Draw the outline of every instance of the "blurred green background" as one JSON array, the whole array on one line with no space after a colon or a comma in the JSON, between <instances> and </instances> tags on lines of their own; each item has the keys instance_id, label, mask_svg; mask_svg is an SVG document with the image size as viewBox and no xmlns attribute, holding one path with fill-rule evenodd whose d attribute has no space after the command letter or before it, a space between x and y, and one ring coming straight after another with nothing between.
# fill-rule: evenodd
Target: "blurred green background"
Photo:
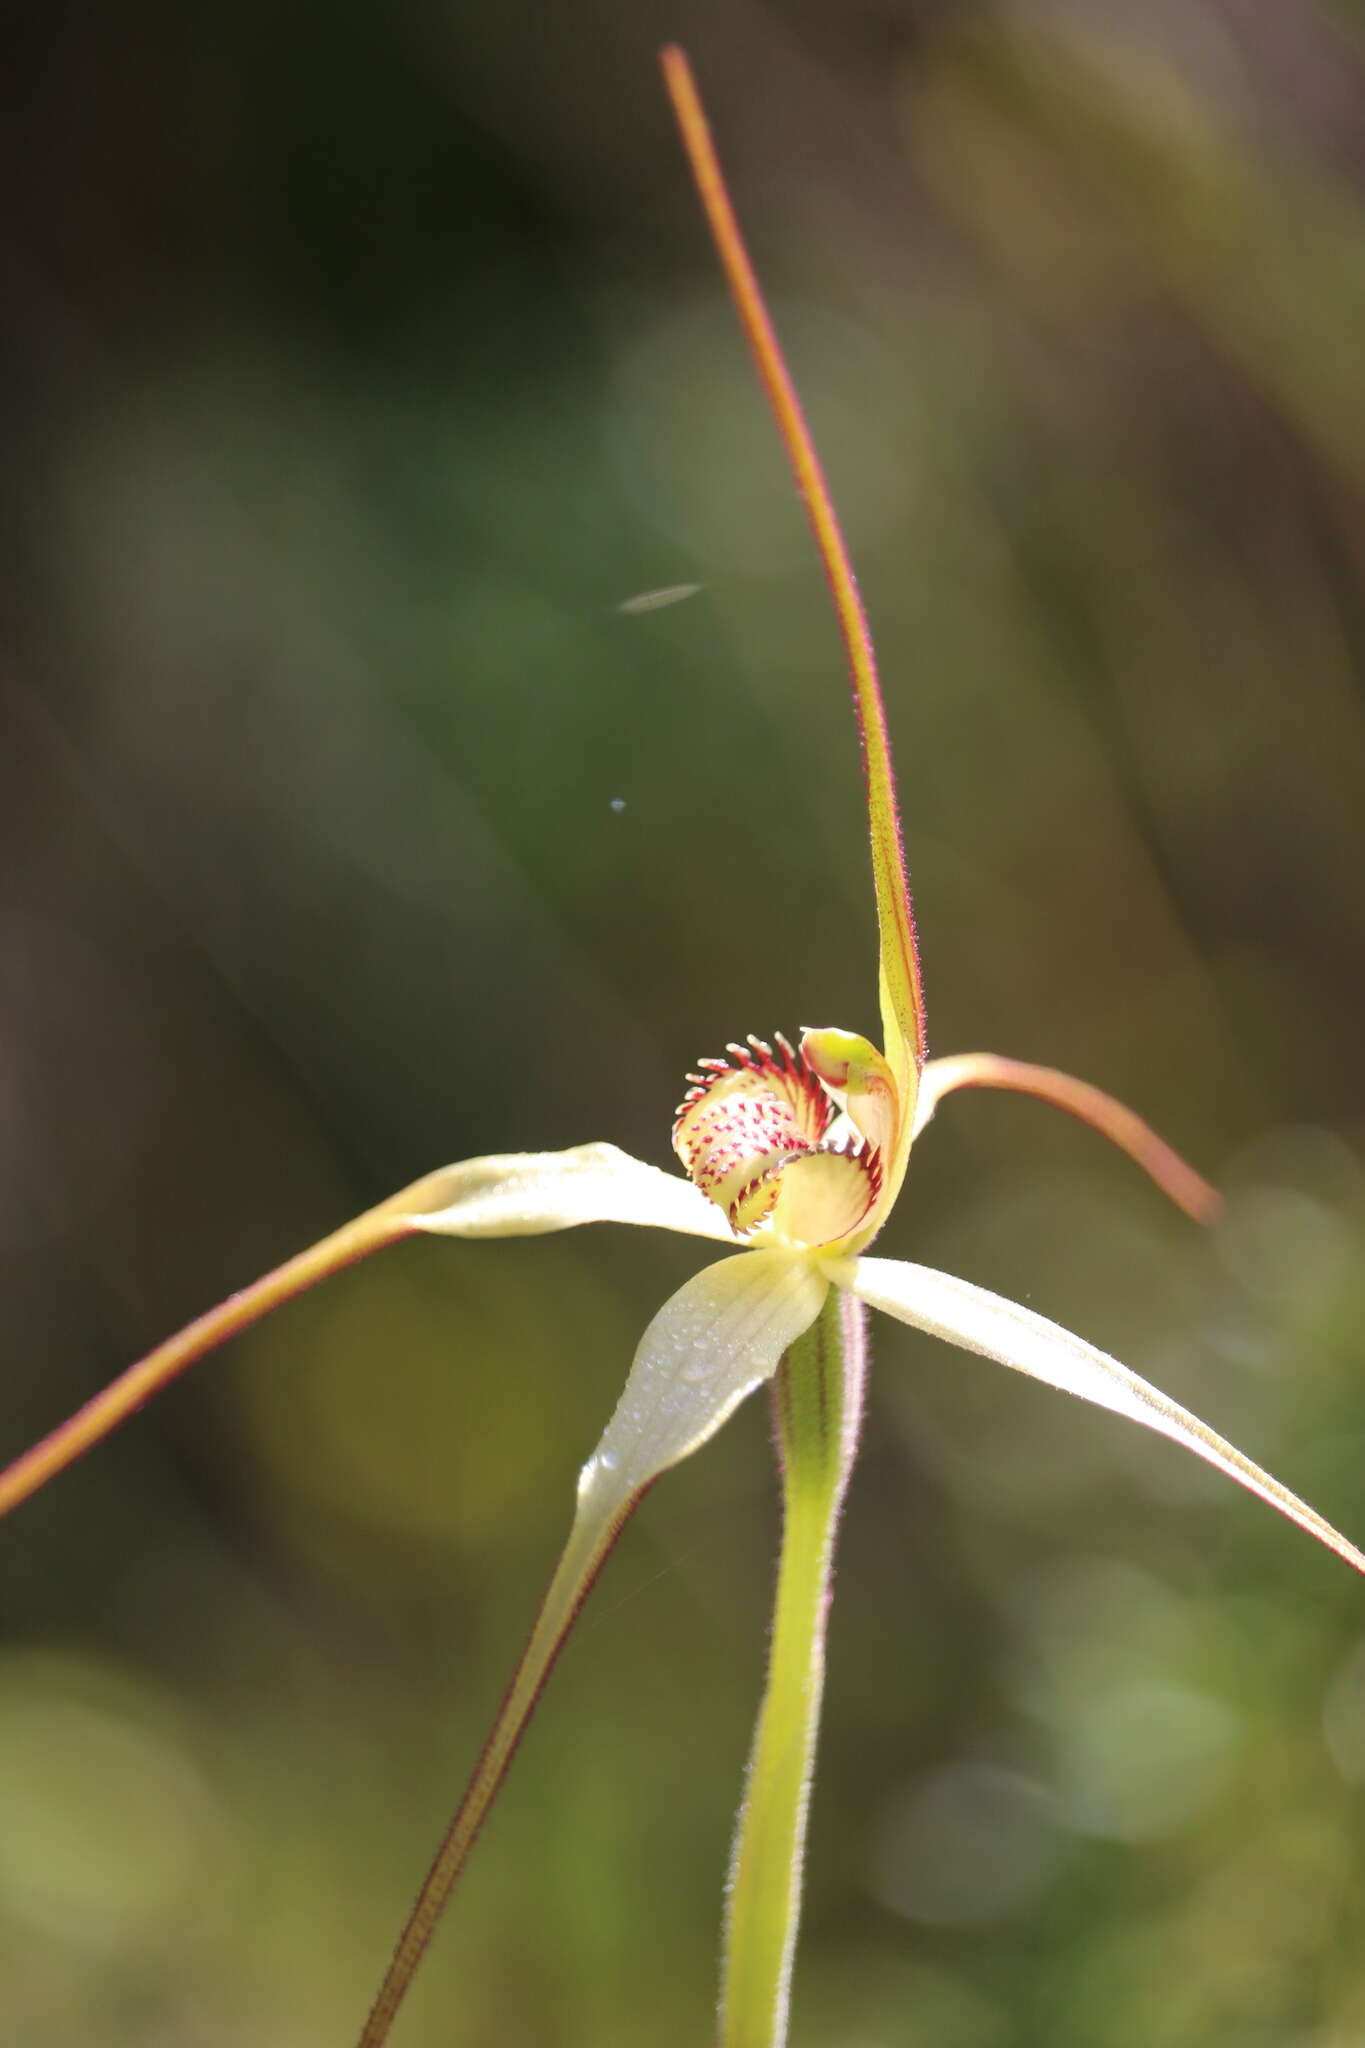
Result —
<instances>
[{"instance_id":1,"label":"blurred green background","mask_svg":"<svg viewBox=\"0 0 1365 2048\"><path fill-rule=\"evenodd\" d=\"M885 1248L1003 1289L1118 1352L1365 1539L1365 605L1365 71L1360 7L1229 0L831 0L103 9L69 0L15 28L7 117L0 1093L6 1456L189 1316L426 1168L464 1155L609 1138L661 1164L684 1068L746 1030L875 1026L873 925L853 727L823 585L711 259L653 68L666 35L690 44L853 541L886 667L937 1052L985 1048L1064 1065L1122 1094L1232 1193L1226 1222L1203 1237L1085 1131L1025 1101L959 1097L927 1135ZM0 1544L0 2039L6 2048L344 2048L510 1671L642 1324L698 1261L696 1245L614 1228L530 1243L414 1245L354 1271L204 1365L6 1526ZM793 2040L801 2048L1358 2048L1365 2039L1365 1591L1335 1559L1167 1444L887 1325L844 1540ZM764 1650L776 1507L761 1400L650 1497L594 1594L397 2036L405 2048L690 2048L710 2037L722 1875ZM671 608L622 611L640 592L699 584Z\"/></svg>"}]
</instances>

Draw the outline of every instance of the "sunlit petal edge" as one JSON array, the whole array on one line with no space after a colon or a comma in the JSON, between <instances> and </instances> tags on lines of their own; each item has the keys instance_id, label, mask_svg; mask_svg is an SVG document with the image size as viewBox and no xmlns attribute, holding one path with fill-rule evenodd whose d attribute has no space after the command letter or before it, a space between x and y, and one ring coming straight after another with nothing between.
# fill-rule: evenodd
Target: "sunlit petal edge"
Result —
<instances>
[{"instance_id":1,"label":"sunlit petal edge","mask_svg":"<svg viewBox=\"0 0 1365 2048\"><path fill-rule=\"evenodd\" d=\"M1365 1575L1365 1556L1324 1518L1195 1416L1116 1360L1070 1332L1018 1304L954 1276L907 1262L863 1257L830 1274L868 1304L910 1324L1146 1426L1190 1450L1267 1502Z\"/></svg>"},{"instance_id":2,"label":"sunlit petal edge","mask_svg":"<svg viewBox=\"0 0 1365 2048\"><path fill-rule=\"evenodd\" d=\"M466 1161L429 1176L413 1193L412 1227L433 1233L473 1238L544 1234L594 1222L621 1222L662 1228L733 1244L739 1242L722 1213L692 1183L639 1160L607 1142L595 1142L558 1152L494 1155Z\"/></svg>"}]
</instances>

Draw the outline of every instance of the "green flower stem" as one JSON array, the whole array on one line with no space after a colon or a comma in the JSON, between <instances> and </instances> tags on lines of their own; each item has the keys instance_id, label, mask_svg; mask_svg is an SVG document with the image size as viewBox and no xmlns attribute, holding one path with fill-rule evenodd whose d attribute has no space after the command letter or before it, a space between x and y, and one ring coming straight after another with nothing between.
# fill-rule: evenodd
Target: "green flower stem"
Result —
<instances>
[{"instance_id":1,"label":"green flower stem","mask_svg":"<svg viewBox=\"0 0 1365 2048\"><path fill-rule=\"evenodd\" d=\"M783 1488L783 1530L769 1668L731 1862L720 2022L721 2048L780 2048L786 2039L790 1981L798 1924L806 1823L824 1677L826 1625L837 1520L857 1447L862 1411L866 1350L863 1306L841 1290L834 1289L812 1329L789 1349L774 1380L775 1425Z\"/></svg>"}]
</instances>

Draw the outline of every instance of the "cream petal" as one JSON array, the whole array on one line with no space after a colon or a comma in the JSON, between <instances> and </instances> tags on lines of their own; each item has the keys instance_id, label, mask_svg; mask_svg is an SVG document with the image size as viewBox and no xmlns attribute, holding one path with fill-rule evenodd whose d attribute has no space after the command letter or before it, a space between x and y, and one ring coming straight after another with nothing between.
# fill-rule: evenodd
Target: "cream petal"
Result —
<instances>
[{"instance_id":1,"label":"cream petal","mask_svg":"<svg viewBox=\"0 0 1365 2048\"><path fill-rule=\"evenodd\" d=\"M592 1508L602 1515L706 1442L747 1394L774 1373L785 1350L816 1320L828 1291L828 1281L808 1253L772 1249L747 1252L707 1267L673 1295L646 1328L619 1403L594 1454L584 1467L579 1482L580 1512Z\"/></svg>"},{"instance_id":2,"label":"cream petal","mask_svg":"<svg viewBox=\"0 0 1365 2048\"><path fill-rule=\"evenodd\" d=\"M1280 1511L1364 1574L1365 1556L1311 1508L1188 1411L1107 1354L1028 1309L963 1280L908 1262L864 1258L826 1269L863 1301L901 1320L1151 1428L1192 1451Z\"/></svg>"},{"instance_id":3,"label":"cream petal","mask_svg":"<svg viewBox=\"0 0 1365 2048\"><path fill-rule=\"evenodd\" d=\"M415 1229L470 1238L544 1234L592 1222L621 1222L658 1227L730 1243L738 1241L722 1213L688 1181L633 1158L613 1145L597 1142L560 1152L495 1155L463 1162L430 1175L401 1199Z\"/></svg>"}]
</instances>

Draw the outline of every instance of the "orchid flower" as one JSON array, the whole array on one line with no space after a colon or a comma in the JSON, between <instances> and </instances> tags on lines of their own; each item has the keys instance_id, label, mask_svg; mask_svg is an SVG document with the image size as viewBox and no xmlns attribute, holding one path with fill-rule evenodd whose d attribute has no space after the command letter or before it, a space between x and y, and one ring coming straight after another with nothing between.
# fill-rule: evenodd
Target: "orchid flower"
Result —
<instances>
[{"instance_id":1,"label":"orchid flower","mask_svg":"<svg viewBox=\"0 0 1365 2048\"><path fill-rule=\"evenodd\" d=\"M1050 1069L979 1053L926 1062L924 1000L885 713L869 631L827 484L741 236L686 57L673 48L662 53L666 84L728 283L809 515L846 646L862 743L880 947L879 992L883 1047L842 1028L805 1029L797 1043L753 1037L697 1064L672 1128L681 1177L599 1142L562 1152L484 1157L431 1174L234 1296L151 1353L0 1476L0 1513L8 1510L80 1455L187 1365L295 1294L353 1261L417 1231L467 1239L549 1233L592 1222L623 1222L690 1234L728 1247L663 1305L643 1334L617 1408L581 1473L570 1535L490 1737L405 1928L360 2043L380 2048L575 1617L624 1523L656 1477L703 1446L754 1388L774 1379L785 1520L769 1672L731 1867L720 2031L724 2048L777 2048L785 2032L835 1525L857 1442L866 1359L864 1308L870 1307L1150 1428L1208 1461L1365 1573L1365 1556L1311 1508L1196 1417L1101 1350L1028 1309L948 1273L868 1255L903 1185L914 1142L946 1094L967 1086L1028 1092L1082 1119L1122 1148L1195 1220L1210 1220L1220 1198L1136 1116L1098 1089Z\"/></svg>"}]
</instances>

